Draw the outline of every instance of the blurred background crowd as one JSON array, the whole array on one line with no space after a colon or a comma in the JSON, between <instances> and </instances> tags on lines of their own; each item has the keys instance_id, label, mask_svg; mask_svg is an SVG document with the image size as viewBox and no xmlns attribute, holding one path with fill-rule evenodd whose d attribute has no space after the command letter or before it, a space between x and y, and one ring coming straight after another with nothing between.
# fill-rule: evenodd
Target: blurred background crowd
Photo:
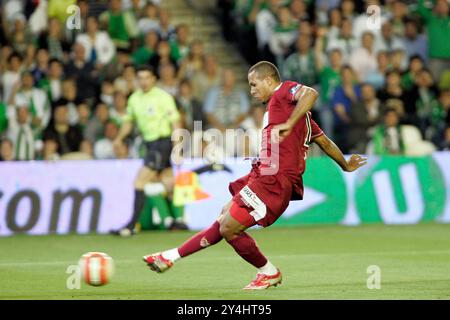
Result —
<instances>
[{"instance_id":1,"label":"blurred background crowd","mask_svg":"<svg viewBox=\"0 0 450 320\"><path fill-rule=\"evenodd\" d=\"M185 128L194 133L211 128L224 132L228 129L248 129L250 139L226 148L226 155L256 155L265 107L250 99L247 87L238 83L235 70L219 64L215 52L206 52L204 40L195 37L196 29L187 24L173 24L171 12L163 7L166 1L126 0L99 1L81 0L8 0L1 4L0 63L0 160L111 159L139 158L141 153L139 135L134 135L120 146L112 146L126 110L128 96L137 89L136 68L145 64L152 65L158 77L157 86L169 92L176 100ZM437 150L450 150L450 28L449 3L445 0L428 1L272 0L216 0L215 11L223 30L221 40L233 43L249 64L263 59L275 62L284 78L317 88L321 94L312 115L327 134L347 153L424 155ZM79 25L70 18L67 7L73 4L79 7ZM368 18L367 9L371 4L380 7L379 15ZM379 19L380 28L372 27L368 19ZM195 126L194 121L202 121L201 127ZM248 64L241 69L246 74Z\"/></svg>"}]
</instances>

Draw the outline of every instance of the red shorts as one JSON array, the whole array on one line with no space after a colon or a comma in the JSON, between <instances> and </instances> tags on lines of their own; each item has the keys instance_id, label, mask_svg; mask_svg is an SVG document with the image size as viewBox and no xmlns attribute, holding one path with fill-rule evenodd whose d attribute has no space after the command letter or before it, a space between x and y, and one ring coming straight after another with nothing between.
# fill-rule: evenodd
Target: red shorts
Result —
<instances>
[{"instance_id":1,"label":"red shorts","mask_svg":"<svg viewBox=\"0 0 450 320\"><path fill-rule=\"evenodd\" d=\"M230 192L233 196L233 204L230 210L230 214L240 223L248 227L257 224L266 227L274 223L287 208L291 199L292 190L293 184L286 175L279 173L275 175L260 175L258 171L252 169L249 174L229 184L229 188Z\"/></svg>"}]
</instances>

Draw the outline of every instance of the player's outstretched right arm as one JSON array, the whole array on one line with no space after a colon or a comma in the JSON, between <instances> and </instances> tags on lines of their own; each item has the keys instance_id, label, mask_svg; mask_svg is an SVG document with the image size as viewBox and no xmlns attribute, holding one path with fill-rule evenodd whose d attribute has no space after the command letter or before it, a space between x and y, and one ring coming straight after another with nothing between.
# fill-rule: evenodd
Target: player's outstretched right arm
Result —
<instances>
[{"instance_id":1,"label":"player's outstretched right arm","mask_svg":"<svg viewBox=\"0 0 450 320\"><path fill-rule=\"evenodd\" d=\"M367 158L361 157L360 155L354 154L350 157L348 162L344 157L341 151L337 145L330 139L324 134L312 140L317 144L318 144L321 149L341 167L344 171L349 172L354 171L367 163Z\"/></svg>"}]
</instances>

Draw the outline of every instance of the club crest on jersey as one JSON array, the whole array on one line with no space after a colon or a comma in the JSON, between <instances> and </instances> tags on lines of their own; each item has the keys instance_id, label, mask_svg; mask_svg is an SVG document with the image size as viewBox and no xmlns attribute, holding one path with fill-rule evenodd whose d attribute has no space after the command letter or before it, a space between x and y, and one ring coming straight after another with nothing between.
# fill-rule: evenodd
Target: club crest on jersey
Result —
<instances>
[{"instance_id":1,"label":"club crest on jersey","mask_svg":"<svg viewBox=\"0 0 450 320\"><path fill-rule=\"evenodd\" d=\"M298 84L296 86L291 88L290 91L290 93L294 96L300 88L301 86L302 85Z\"/></svg>"}]
</instances>

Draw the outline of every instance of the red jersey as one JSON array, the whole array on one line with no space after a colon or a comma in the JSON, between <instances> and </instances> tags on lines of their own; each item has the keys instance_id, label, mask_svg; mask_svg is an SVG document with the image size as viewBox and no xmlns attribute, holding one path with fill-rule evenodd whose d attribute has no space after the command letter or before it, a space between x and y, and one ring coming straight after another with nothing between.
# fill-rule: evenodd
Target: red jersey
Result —
<instances>
[{"instance_id":1,"label":"red jersey","mask_svg":"<svg viewBox=\"0 0 450 320\"><path fill-rule=\"evenodd\" d=\"M262 167L269 165L279 173L286 174L294 185L292 197L292 200L302 199L303 194L302 175L305 170L305 162L310 142L315 138L324 133L312 118L310 112L300 119L297 122L291 133L278 146L274 145L272 146L270 138L271 130L276 125L284 123L288 120L296 105L295 95L303 85L290 81L284 81L274 92L267 105L266 121L262 136L260 155Z\"/></svg>"}]
</instances>

